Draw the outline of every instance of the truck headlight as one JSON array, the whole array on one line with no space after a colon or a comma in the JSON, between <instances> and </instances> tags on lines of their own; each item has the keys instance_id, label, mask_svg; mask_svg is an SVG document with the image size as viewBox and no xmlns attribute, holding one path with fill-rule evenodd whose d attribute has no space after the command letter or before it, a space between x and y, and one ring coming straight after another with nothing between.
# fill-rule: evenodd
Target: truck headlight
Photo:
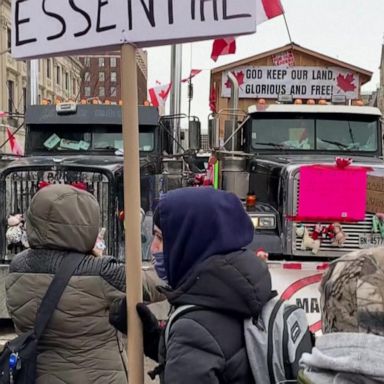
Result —
<instances>
[{"instance_id":1,"label":"truck headlight","mask_svg":"<svg viewBox=\"0 0 384 384\"><path fill-rule=\"evenodd\" d=\"M259 215L255 216L250 217L255 228L256 229L275 229L276 227L276 220L275 216L271 215Z\"/></svg>"}]
</instances>

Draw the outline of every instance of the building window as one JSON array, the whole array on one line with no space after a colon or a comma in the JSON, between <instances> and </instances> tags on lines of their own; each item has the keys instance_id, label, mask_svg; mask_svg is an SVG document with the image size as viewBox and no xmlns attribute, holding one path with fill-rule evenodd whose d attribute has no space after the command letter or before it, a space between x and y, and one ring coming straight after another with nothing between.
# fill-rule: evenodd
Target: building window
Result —
<instances>
[{"instance_id":1,"label":"building window","mask_svg":"<svg viewBox=\"0 0 384 384\"><path fill-rule=\"evenodd\" d=\"M110 60L110 66L112 67L116 67L116 62L117 62L115 57L111 57Z\"/></svg>"},{"instance_id":2,"label":"building window","mask_svg":"<svg viewBox=\"0 0 384 384\"><path fill-rule=\"evenodd\" d=\"M69 88L69 75L66 71L65 76L65 89L68 90Z\"/></svg>"},{"instance_id":3,"label":"building window","mask_svg":"<svg viewBox=\"0 0 384 384\"><path fill-rule=\"evenodd\" d=\"M72 83L72 90L73 94L77 97L76 92L77 94L76 84L76 80L77 79L73 78Z\"/></svg>"},{"instance_id":4,"label":"building window","mask_svg":"<svg viewBox=\"0 0 384 384\"><path fill-rule=\"evenodd\" d=\"M99 58L99 67L104 67L104 58Z\"/></svg>"},{"instance_id":5,"label":"building window","mask_svg":"<svg viewBox=\"0 0 384 384\"><path fill-rule=\"evenodd\" d=\"M26 111L27 101L27 91L26 87L24 87L22 88L23 98L23 108L24 112Z\"/></svg>"},{"instance_id":6,"label":"building window","mask_svg":"<svg viewBox=\"0 0 384 384\"><path fill-rule=\"evenodd\" d=\"M105 80L105 73L103 72L99 72L99 82L104 82Z\"/></svg>"},{"instance_id":7,"label":"building window","mask_svg":"<svg viewBox=\"0 0 384 384\"><path fill-rule=\"evenodd\" d=\"M104 97L105 95L105 88L103 87L99 87L99 97Z\"/></svg>"},{"instance_id":8,"label":"building window","mask_svg":"<svg viewBox=\"0 0 384 384\"><path fill-rule=\"evenodd\" d=\"M61 78L60 73L61 69L59 65L57 65L56 68L56 83L59 84L60 84L61 80Z\"/></svg>"},{"instance_id":9,"label":"building window","mask_svg":"<svg viewBox=\"0 0 384 384\"><path fill-rule=\"evenodd\" d=\"M84 60L84 66L85 66L89 67L90 65L90 58L89 57L85 57Z\"/></svg>"},{"instance_id":10,"label":"building window","mask_svg":"<svg viewBox=\"0 0 384 384\"><path fill-rule=\"evenodd\" d=\"M47 69L46 74L48 79L49 78L50 80L51 76L51 59L47 59L46 63L47 65Z\"/></svg>"},{"instance_id":11,"label":"building window","mask_svg":"<svg viewBox=\"0 0 384 384\"><path fill-rule=\"evenodd\" d=\"M10 80L7 81L8 95L8 111L9 113L13 113L14 109L13 107L14 103L14 82Z\"/></svg>"},{"instance_id":12,"label":"building window","mask_svg":"<svg viewBox=\"0 0 384 384\"><path fill-rule=\"evenodd\" d=\"M115 72L111 72L111 82L116 82L117 80L117 73Z\"/></svg>"},{"instance_id":13,"label":"building window","mask_svg":"<svg viewBox=\"0 0 384 384\"><path fill-rule=\"evenodd\" d=\"M7 47L10 51L12 44L12 37L11 28L8 27L7 30Z\"/></svg>"},{"instance_id":14,"label":"building window","mask_svg":"<svg viewBox=\"0 0 384 384\"><path fill-rule=\"evenodd\" d=\"M85 97L90 97L91 95L91 88L87 86L88 87L84 87L84 93Z\"/></svg>"},{"instance_id":15,"label":"building window","mask_svg":"<svg viewBox=\"0 0 384 384\"><path fill-rule=\"evenodd\" d=\"M110 97L117 97L117 90L115 86L112 86L110 89Z\"/></svg>"},{"instance_id":16,"label":"building window","mask_svg":"<svg viewBox=\"0 0 384 384\"><path fill-rule=\"evenodd\" d=\"M90 72L85 72L84 79L84 81L89 82L91 79Z\"/></svg>"}]
</instances>

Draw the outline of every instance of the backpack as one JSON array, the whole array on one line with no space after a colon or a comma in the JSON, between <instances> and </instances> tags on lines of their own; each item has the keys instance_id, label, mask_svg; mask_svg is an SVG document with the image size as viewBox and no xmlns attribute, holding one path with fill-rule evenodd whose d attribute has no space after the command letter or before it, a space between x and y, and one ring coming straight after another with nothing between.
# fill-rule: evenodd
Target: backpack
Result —
<instances>
[{"instance_id":1,"label":"backpack","mask_svg":"<svg viewBox=\"0 0 384 384\"><path fill-rule=\"evenodd\" d=\"M43 299L37 312L34 328L20 335L6 343L0 355L0 384L31 384L35 383L36 377L36 370L38 350L38 342L50 320L55 309L70 278L83 259L85 255L74 253L70 253L64 256L62 262L51 283Z\"/></svg>"},{"instance_id":2,"label":"backpack","mask_svg":"<svg viewBox=\"0 0 384 384\"><path fill-rule=\"evenodd\" d=\"M254 380L256 384L277 384L281 382L295 382L299 369L299 361L303 352L311 352L314 343L309 328L305 312L302 308L281 299L274 297L265 304L260 315L257 319L250 318L244 319L244 336L248 358ZM193 305L184 305L179 307L173 312L168 321L164 333L165 349L169 340L169 335L172 324L182 315L195 310L211 310Z\"/></svg>"}]
</instances>

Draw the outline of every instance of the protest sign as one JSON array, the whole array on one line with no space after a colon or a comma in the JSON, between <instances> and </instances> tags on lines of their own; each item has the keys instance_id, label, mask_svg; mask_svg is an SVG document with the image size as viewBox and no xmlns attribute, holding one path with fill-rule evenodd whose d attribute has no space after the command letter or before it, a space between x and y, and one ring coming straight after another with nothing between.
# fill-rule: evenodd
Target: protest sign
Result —
<instances>
[{"instance_id":1,"label":"protest sign","mask_svg":"<svg viewBox=\"0 0 384 384\"><path fill-rule=\"evenodd\" d=\"M16 58L24 58L85 52L103 47L103 49L112 48L124 43L131 43L139 47L151 46L206 39L218 36L246 34L256 32L256 2L245 0L217 0L213 1L199 0L72 0L65 1L49 0L14 0L12 4L13 24L12 55Z\"/></svg>"}]
</instances>

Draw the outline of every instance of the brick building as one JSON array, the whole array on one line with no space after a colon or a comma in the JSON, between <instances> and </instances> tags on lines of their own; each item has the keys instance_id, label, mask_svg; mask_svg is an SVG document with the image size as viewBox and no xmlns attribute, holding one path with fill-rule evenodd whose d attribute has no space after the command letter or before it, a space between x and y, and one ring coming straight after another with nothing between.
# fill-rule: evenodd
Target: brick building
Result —
<instances>
[{"instance_id":1,"label":"brick building","mask_svg":"<svg viewBox=\"0 0 384 384\"><path fill-rule=\"evenodd\" d=\"M114 104L117 104L121 98L121 61L119 53L115 54L107 54L100 56L80 56L80 60L83 65L82 80L80 90L80 95L81 99L98 99L102 102L109 101ZM139 104L143 104L147 97L147 53L142 50L137 50L136 58L138 83L138 98Z\"/></svg>"}]
</instances>

